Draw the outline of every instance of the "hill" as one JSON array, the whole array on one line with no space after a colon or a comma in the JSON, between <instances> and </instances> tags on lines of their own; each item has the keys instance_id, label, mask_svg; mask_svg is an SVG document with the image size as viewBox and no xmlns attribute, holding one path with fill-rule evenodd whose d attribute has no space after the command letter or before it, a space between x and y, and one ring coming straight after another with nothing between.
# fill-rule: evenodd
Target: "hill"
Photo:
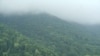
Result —
<instances>
[{"instance_id":1,"label":"hill","mask_svg":"<svg viewBox=\"0 0 100 56\"><path fill-rule=\"evenodd\" d=\"M31 43L33 43L39 46L39 50L40 49L42 50L42 46L44 48L43 50L48 49L48 51L47 53L51 54L49 55L51 56L91 56L100 55L100 42L99 44L100 40L100 35L96 33L100 33L99 32L97 28L96 31L92 31L96 29L95 28L94 26L88 26L88 27L83 25L71 22L68 22L60 19L56 17L45 13L40 13L42 14L29 14L19 15L15 14L7 16L1 14L0 19L0 23L4 24L15 30L16 30L22 34L22 35L27 36L30 41L30 39L32 40ZM45 52L44 55L39 55L37 56L49 56L47 55L46 54ZM44 53L41 51L42 54ZM50 50L51 53L49 53Z\"/></svg>"}]
</instances>

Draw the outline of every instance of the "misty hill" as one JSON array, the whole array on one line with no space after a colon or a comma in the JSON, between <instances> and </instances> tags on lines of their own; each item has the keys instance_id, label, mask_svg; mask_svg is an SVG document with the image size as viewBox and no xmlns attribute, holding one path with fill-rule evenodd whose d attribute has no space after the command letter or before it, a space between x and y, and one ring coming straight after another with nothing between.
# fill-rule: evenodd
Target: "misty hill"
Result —
<instances>
[{"instance_id":1,"label":"misty hill","mask_svg":"<svg viewBox=\"0 0 100 56\"><path fill-rule=\"evenodd\" d=\"M50 50L51 52L49 56L87 56L96 55L100 55L100 45L99 41L100 43L99 27L93 26L88 26L88 27L84 25L79 24L71 22L68 22L60 19L56 17L45 13L40 13L42 14L29 14L19 15L15 14L11 15L2 15L1 13L0 18L0 23L4 24L10 27L11 28L16 30L22 34L23 35L28 37L25 37L32 40L31 43L33 43L41 47L38 48L42 50L41 46L42 47L48 49L47 53L49 53ZM41 56L47 56L45 52L43 55L43 51L41 51ZM43 50L45 50L44 48ZM40 56L39 54L38 56Z\"/></svg>"}]
</instances>

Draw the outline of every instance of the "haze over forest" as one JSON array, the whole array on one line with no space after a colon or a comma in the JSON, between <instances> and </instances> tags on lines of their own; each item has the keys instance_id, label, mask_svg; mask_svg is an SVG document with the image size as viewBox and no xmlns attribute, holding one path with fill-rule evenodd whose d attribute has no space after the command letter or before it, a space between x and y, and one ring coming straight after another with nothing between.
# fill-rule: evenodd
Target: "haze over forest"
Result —
<instances>
[{"instance_id":1,"label":"haze over forest","mask_svg":"<svg viewBox=\"0 0 100 56\"><path fill-rule=\"evenodd\" d=\"M0 56L100 56L100 0L0 0Z\"/></svg>"},{"instance_id":2,"label":"haze over forest","mask_svg":"<svg viewBox=\"0 0 100 56\"><path fill-rule=\"evenodd\" d=\"M12 13L19 13L17 12L22 13L26 13L31 12L29 13L34 13L38 12L36 13L44 12L54 15L61 18L62 19L69 21L72 21L84 24L100 24L100 0L0 0L0 12L3 13L9 13L7 14Z\"/></svg>"}]
</instances>

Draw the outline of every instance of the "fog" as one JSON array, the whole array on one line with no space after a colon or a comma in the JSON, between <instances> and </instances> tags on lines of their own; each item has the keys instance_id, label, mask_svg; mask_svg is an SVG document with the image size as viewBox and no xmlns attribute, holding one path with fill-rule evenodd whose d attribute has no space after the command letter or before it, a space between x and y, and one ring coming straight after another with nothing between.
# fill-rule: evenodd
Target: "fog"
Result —
<instances>
[{"instance_id":1,"label":"fog","mask_svg":"<svg viewBox=\"0 0 100 56\"><path fill-rule=\"evenodd\" d=\"M38 13L42 12L46 12L56 16L60 18L68 21L72 21L77 22L83 24L100 24L100 0L0 0L0 13L8 14L17 13L28 13L30 12L35 13L39 12Z\"/></svg>"}]
</instances>

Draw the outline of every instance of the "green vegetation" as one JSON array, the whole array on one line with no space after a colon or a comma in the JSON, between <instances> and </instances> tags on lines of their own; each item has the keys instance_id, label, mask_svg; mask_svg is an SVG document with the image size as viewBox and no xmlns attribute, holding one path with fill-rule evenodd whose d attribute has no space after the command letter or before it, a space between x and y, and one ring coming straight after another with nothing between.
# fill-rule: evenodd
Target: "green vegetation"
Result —
<instances>
[{"instance_id":1,"label":"green vegetation","mask_svg":"<svg viewBox=\"0 0 100 56\"><path fill-rule=\"evenodd\" d=\"M3 15L0 15L0 47L0 56L100 56L100 37L99 39L100 35L99 27L89 26L88 27L86 26L75 23L69 22L64 21L54 16L53 16L46 14L38 14L34 15L30 14L22 15L18 15L14 14L16 15L11 15L7 16Z\"/></svg>"},{"instance_id":2,"label":"green vegetation","mask_svg":"<svg viewBox=\"0 0 100 56\"><path fill-rule=\"evenodd\" d=\"M54 52L48 48L46 48L40 45L41 44L37 45L38 44L31 42L34 40L31 40L31 39L24 36L18 32L8 28L8 27L3 26L5 25L0 25L0 56L56 56L56 54L54 54Z\"/></svg>"}]
</instances>

